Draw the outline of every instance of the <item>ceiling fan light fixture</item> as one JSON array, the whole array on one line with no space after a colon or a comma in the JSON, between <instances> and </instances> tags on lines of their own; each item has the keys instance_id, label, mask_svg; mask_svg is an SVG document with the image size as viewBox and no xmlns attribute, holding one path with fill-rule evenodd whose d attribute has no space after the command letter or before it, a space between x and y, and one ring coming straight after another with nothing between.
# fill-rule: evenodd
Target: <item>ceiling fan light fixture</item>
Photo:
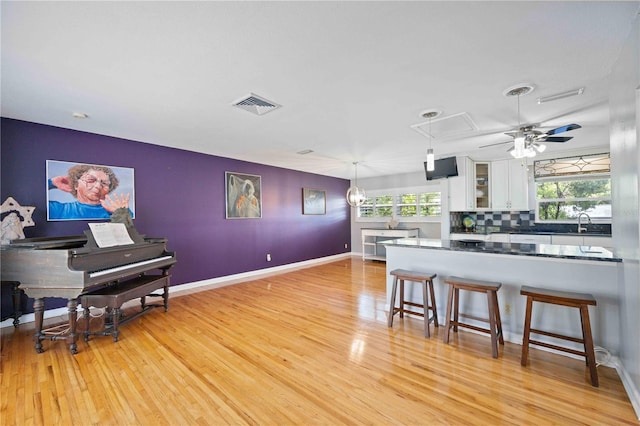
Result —
<instances>
[{"instance_id":1,"label":"ceiling fan light fixture","mask_svg":"<svg viewBox=\"0 0 640 426\"><path fill-rule=\"evenodd\" d=\"M519 131L515 138L514 139L514 154L515 158L521 158L525 156L525 137L522 131Z\"/></svg>"},{"instance_id":2,"label":"ceiling fan light fixture","mask_svg":"<svg viewBox=\"0 0 640 426\"><path fill-rule=\"evenodd\" d=\"M546 149L546 145L537 143L531 143L532 147L539 153L541 153L545 151Z\"/></svg>"}]
</instances>

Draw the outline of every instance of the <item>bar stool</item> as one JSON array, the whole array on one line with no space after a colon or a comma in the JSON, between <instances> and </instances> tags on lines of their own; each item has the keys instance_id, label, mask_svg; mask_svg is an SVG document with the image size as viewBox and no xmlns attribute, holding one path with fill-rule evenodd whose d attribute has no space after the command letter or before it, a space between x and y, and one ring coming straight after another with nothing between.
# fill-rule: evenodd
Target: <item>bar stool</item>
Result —
<instances>
[{"instance_id":1,"label":"bar stool","mask_svg":"<svg viewBox=\"0 0 640 426\"><path fill-rule=\"evenodd\" d=\"M425 337L430 337L429 323L433 321L434 327L438 327L438 322L436 304L433 283L433 279L438 275L433 273L412 271L400 269L390 271L390 275L394 276L390 305L388 323L388 327L392 327L393 323L393 316L399 312L401 319L406 313L424 317L424 331ZM404 299L404 280L418 283L419 282L423 284L423 304L411 302ZM405 305L423 308L423 313L412 311L404 308ZM395 302L398 283L400 283L399 288L399 307L395 308ZM429 310L434 314L429 318ZM428 298L431 297L431 305L429 305Z\"/></svg>"},{"instance_id":2,"label":"bar stool","mask_svg":"<svg viewBox=\"0 0 640 426\"><path fill-rule=\"evenodd\" d=\"M591 330L588 307L590 305L596 306L596 300L591 294L560 291L526 286L522 286L520 294L527 297L525 319L522 348L521 365L526 366L528 358L528 350L530 344L541 346L585 357L590 373L591 384L595 387L599 386L595 353ZM540 302L577 308L579 309L582 327L582 338L573 337L531 328L531 319L533 302ZM548 343L530 339L530 333L538 334L583 344L584 352Z\"/></svg>"},{"instance_id":3,"label":"bar stool","mask_svg":"<svg viewBox=\"0 0 640 426\"><path fill-rule=\"evenodd\" d=\"M458 332L458 327L463 327L490 334L491 338L492 354L493 358L498 358L498 341L502 346L504 343L497 293L502 284L498 282L491 282L452 276L444 280L449 286L447 306L444 339L444 343L449 343L450 328L453 327L454 332ZM486 293L487 298L489 318L485 319L463 314L459 312L459 290L465 290L475 292ZM459 321L459 317L463 317L489 323L488 329L465 323ZM451 318L453 310L453 319Z\"/></svg>"}]
</instances>

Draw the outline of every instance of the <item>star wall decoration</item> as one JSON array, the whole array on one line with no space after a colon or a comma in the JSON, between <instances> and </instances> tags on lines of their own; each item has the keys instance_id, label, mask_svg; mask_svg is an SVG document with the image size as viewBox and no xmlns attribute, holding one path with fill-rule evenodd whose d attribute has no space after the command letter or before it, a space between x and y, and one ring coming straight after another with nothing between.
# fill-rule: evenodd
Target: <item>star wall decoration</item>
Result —
<instances>
[{"instance_id":1,"label":"star wall decoration","mask_svg":"<svg viewBox=\"0 0 640 426\"><path fill-rule=\"evenodd\" d=\"M0 207L0 214L9 212L14 211L18 212L23 219L22 222L22 227L35 226L35 223L33 222L32 215L35 209L35 206L22 206L16 201L12 197L8 197L2 204Z\"/></svg>"}]
</instances>

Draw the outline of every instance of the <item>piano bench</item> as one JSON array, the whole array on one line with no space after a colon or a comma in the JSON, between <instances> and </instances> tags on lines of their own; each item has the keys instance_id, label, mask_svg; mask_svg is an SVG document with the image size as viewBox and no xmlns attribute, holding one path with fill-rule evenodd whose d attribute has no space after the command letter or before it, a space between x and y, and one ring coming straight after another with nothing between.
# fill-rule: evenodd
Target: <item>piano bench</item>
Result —
<instances>
[{"instance_id":1,"label":"piano bench","mask_svg":"<svg viewBox=\"0 0 640 426\"><path fill-rule=\"evenodd\" d=\"M81 304L84 310L84 314L85 318L89 318L89 309L91 306L99 308L105 307L112 309L112 323L106 323L103 330L95 332L90 331L88 327L84 333L84 340L88 341L90 335L113 335L113 342L117 342L119 333L118 326L126 323L136 318L154 308L164 306L165 312L168 310L168 288L170 284L170 275L141 275L141 276L105 287L98 290L80 295ZM140 311L121 320L121 306L126 302L138 298L141 300L141 311ZM146 304L146 296L161 296L164 302L163 305L153 304ZM151 292L163 288L163 294L151 294Z\"/></svg>"}]
</instances>

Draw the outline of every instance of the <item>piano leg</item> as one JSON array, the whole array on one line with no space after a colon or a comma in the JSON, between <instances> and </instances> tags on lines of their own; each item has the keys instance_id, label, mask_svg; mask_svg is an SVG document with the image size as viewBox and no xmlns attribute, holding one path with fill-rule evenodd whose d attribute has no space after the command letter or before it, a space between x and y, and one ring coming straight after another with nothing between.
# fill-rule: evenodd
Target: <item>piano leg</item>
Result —
<instances>
[{"instance_id":1,"label":"piano leg","mask_svg":"<svg viewBox=\"0 0 640 426\"><path fill-rule=\"evenodd\" d=\"M69 348L72 354L77 354L77 346L76 342L78 337L76 332L77 318L77 307L78 303L77 299L68 299L67 307L68 309L69 334L66 338L67 342L69 342Z\"/></svg>"},{"instance_id":2,"label":"piano leg","mask_svg":"<svg viewBox=\"0 0 640 426\"><path fill-rule=\"evenodd\" d=\"M42 331L44 310L44 298L36 298L33 305L34 309L35 323L35 332L34 336L35 344L35 349L38 354L43 352L41 341L46 337Z\"/></svg>"},{"instance_id":3,"label":"piano leg","mask_svg":"<svg viewBox=\"0 0 640 426\"><path fill-rule=\"evenodd\" d=\"M112 329L113 337L113 341L116 342L118 341L118 333L119 335L118 325L121 313L121 312L120 308L114 308L113 311L113 324Z\"/></svg>"},{"instance_id":4,"label":"piano leg","mask_svg":"<svg viewBox=\"0 0 640 426\"><path fill-rule=\"evenodd\" d=\"M13 324L16 328L19 324L22 313L21 308L22 303L21 302L21 297L22 291L19 287L19 283L13 283L15 284L12 291L12 298L14 313L14 319Z\"/></svg>"},{"instance_id":5,"label":"piano leg","mask_svg":"<svg viewBox=\"0 0 640 426\"><path fill-rule=\"evenodd\" d=\"M162 295L164 307L164 311L167 312L168 310L169 296L168 285L165 285L163 288L163 293ZM168 284L168 279L167 282Z\"/></svg>"}]
</instances>

